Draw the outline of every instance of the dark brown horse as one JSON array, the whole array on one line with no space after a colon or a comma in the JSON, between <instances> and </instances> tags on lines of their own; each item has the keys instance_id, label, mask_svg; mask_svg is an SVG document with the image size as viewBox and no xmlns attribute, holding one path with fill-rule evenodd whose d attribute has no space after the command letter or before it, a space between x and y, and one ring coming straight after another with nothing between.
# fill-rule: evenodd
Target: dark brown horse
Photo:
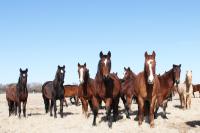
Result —
<instances>
[{"instance_id":1,"label":"dark brown horse","mask_svg":"<svg viewBox=\"0 0 200 133\"><path fill-rule=\"evenodd\" d=\"M27 68L24 72L20 67L20 75L18 81L18 83L16 84L9 85L6 89L6 98L8 103L9 109L9 116L11 116L11 113L15 112L15 115L17 115L17 106L18 108L19 119L21 116L21 102L23 102L23 114L25 118L26 116L26 105L28 96L27 83L28 70Z\"/></svg>"},{"instance_id":2,"label":"dark brown horse","mask_svg":"<svg viewBox=\"0 0 200 133\"><path fill-rule=\"evenodd\" d=\"M78 94L79 86L77 85L64 85L64 94L65 98L70 98L71 103L73 103L72 100L73 97L75 99L75 103L78 107L79 97L78 99ZM64 98L64 102L66 103L66 107L67 105L68 107L67 102Z\"/></svg>"},{"instance_id":3,"label":"dark brown horse","mask_svg":"<svg viewBox=\"0 0 200 133\"><path fill-rule=\"evenodd\" d=\"M197 85L193 85L193 96L195 97L194 91L195 92L199 91L199 98L200 96L200 84L195 84Z\"/></svg>"},{"instance_id":4,"label":"dark brown horse","mask_svg":"<svg viewBox=\"0 0 200 133\"><path fill-rule=\"evenodd\" d=\"M89 115L88 112L88 103L90 107L93 112L93 105L94 103L97 107L98 106L97 102L95 98L95 84L93 79L91 77L90 79L89 70L88 68L87 70L86 63L84 65L80 65L78 62L78 72L80 84L79 87L80 88L78 92L78 96L80 99L82 103L82 110L86 117L87 119Z\"/></svg>"},{"instance_id":5,"label":"dark brown horse","mask_svg":"<svg viewBox=\"0 0 200 133\"><path fill-rule=\"evenodd\" d=\"M139 125L141 125L144 118L144 114L145 104L147 101L150 105L149 117L150 123L150 127L154 127L154 111L157 97L158 91L158 90L160 87L159 80L156 74L156 61L155 56L156 58L156 53L153 51L152 55L148 55L147 51L146 53L145 51L145 56L144 71L138 74L137 76L135 86L136 84L135 90L137 98L138 104L139 115L138 113L139 121Z\"/></svg>"},{"instance_id":6,"label":"dark brown horse","mask_svg":"<svg viewBox=\"0 0 200 133\"><path fill-rule=\"evenodd\" d=\"M132 100L132 99L136 97L134 88L135 86L136 74L132 72L133 71L129 68L131 67L125 68L124 66L124 75L123 80L124 82L122 84L122 88L120 92L121 98L124 104L126 112L126 117L129 118L130 118L130 111Z\"/></svg>"},{"instance_id":7,"label":"dark brown horse","mask_svg":"<svg viewBox=\"0 0 200 133\"><path fill-rule=\"evenodd\" d=\"M166 110L167 104L171 94L172 94L173 89L174 85L178 85L180 82L181 65L181 64L179 65L173 65L173 68L167 72L165 72L162 76L158 76L160 84L160 88L158 92L158 96L157 105L158 106L155 112L155 117L157 117L157 112L159 108L159 106L163 108L163 115L164 113L163 117L166 118L167 118L166 114Z\"/></svg>"},{"instance_id":8,"label":"dark brown horse","mask_svg":"<svg viewBox=\"0 0 200 133\"><path fill-rule=\"evenodd\" d=\"M57 112L56 114L57 109L56 104L56 100L60 100L60 114L62 119L63 117L63 109L64 93L64 86L63 86L65 74L65 65L62 67L58 66L55 77L56 78L52 81L45 82L42 87L42 94L44 101L46 113L48 113L49 109L49 101L51 101L50 110L50 116L53 116L52 112L53 106L54 108L54 118L57 118Z\"/></svg>"},{"instance_id":9,"label":"dark brown horse","mask_svg":"<svg viewBox=\"0 0 200 133\"><path fill-rule=\"evenodd\" d=\"M95 79L96 97L98 101L97 103L99 103L99 101L103 101L105 102L107 118L109 127L112 127L112 123L111 112L113 109L114 121L116 121L118 114L118 105L119 101L120 93L121 86L119 78L113 74L110 73L111 69L111 52L109 51L107 55L104 55L101 51L100 54L100 60L98 64L98 70ZM96 125L96 120L98 109L99 108L93 105L94 114L93 125Z\"/></svg>"}]
</instances>

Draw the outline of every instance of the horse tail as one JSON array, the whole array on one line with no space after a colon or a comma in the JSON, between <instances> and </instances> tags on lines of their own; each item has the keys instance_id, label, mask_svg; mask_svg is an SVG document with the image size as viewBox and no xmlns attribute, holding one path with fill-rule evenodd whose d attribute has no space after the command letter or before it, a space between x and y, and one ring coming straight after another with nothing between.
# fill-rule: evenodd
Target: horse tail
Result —
<instances>
[{"instance_id":1,"label":"horse tail","mask_svg":"<svg viewBox=\"0 0 200 133\"><path fill-rule=\"evenodd\" d=\"M45 91L45 87L47 83L45 83L44 85L43 83L42 90L42 94L44 102L46 114L47 113L49 112L49 99L45 96L44 91Z\"/></svg>"}]
</instances>

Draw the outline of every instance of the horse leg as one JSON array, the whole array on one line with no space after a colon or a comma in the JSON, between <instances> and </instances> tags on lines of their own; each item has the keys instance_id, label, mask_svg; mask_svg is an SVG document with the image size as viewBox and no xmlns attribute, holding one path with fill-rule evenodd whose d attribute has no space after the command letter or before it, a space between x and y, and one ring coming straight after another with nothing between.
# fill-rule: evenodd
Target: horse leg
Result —
<instances>
[{"instance_id":1,"label":"horse leg","mask_svg":"<svg viewBox=\"0 0 200 133\"><path fill-rule=\"evenodd\" d=\"M167 119L166 112L167 105L168 101L166 99L163 103L163 118L166 119Z\"/></svg>"},{"instance_id":2,"label":"horse leg","mask_svg":"<svg viewBox=\"0 0 200 133\"><path fill-rule=\"evenodd\" d=\"M132 99L132 96L130 95L128 96L127 96L126 109L126 116L129 120L130 118L130 111Z\"/></svg>"},{"instance_id":3,"label":"horse leg","mask_svg":"<svg viewBox=\"0 0 200 133\"><path fill-rule=\"evenodd\" d=\"M86 99L82 98L82 104L83 102L82 107L84 114L85 112L85 117L88 118L89 117L88 110L88 103Z\"/></svg>"},{"instance_id":4,"label":"horse leg","mask_svg":"<svg viewBox=\"0 0 200 133\"><path fill-rule=\"evenodd\" d=\"M150 112L149 116L150 118L149 117L150 121L150 127L153 128L154 126L154 109L156 101L156 96L152 97L152 99L150 105Z\"/></svg>"},{"instance_id":5,"label":"horse leg","mask_svg":"<svg viewBox=\"0 0 200 133\"><path fill-rule=\"evenodd\" d=\"M53 101L54 109L54 118L57 118L57 112L56 114L57 108L56 103L56 99L54 97Z\"/></svg>"},{"instance_id":6,"label":"horse leg","mask_svg":"<svg viewBox=\"0 0 200 133\"><path fill-rule=\"evenodd\" d=\"M106 112L108 123L109 128L113 127L112 126L112 122L111 111L112 99L111 98L107 98L106 101Z\"/></svg>"},{"instance_id":7,"label":"horse leg","mask_svg":"<svg viewBox=\"0 0 200 133\"><path fill-rule=\"evenodd\" d=\"M15 116L17 115L17 102L14 102L14 106Z\"/></svg>"},{"instance_id":8,"label":"horse leg","mask_svg":"<svg viewBox=\"0 0 200 133\"><path fill-rule=\"evenodd\" d=\"M92 100L88 100L89 105L91 110L93 109Z\"/></svg>"},{"instance_id":9,"label":"horse leg","mask_svg":"<svg viewBox=\"0 0 200 133\"><path fill-rule=\"evenodd\" d=\"M21 118L21 102L19 100L18 107L19 118Z\"/></svg>"},{"instance_id":10,"label":"horse leg","mask_svg":"<svg viewBox=\"0 0 200 133\"><path fill-rule=\"evenodd\" d=\"M77 107L79 104L79 100L78 96L75 96L76 104Z\"/></svg>"},{"instance_id":11,"label":"horse leg","mask_svg":"<svg viewBox=\"0 0 200 133\"><path fill-rule=\"evenodd\" d=\"M68 107L67 101L64 97L65 106Z\"/></svg>"},{"instance_id":12,"label":"horse leg","mask_svg":"<svg viewBox=\"0 0 200 133\"><path fill-rule=\"evenodd\" d=\"M97 98L93 96L92 101L92 105L93 109L92 109L94 117L93 118L93 124L91 125L96 126L96 119L98 112L99 106L99 102Z\"/></svg>"},{"instance_id":13,"label":"horse leg","mask_svg":"<svg viewBox=\"0 0 200 133\"><path fill-rule=\"evenodd\" d=\"M118 107L119 101L119 97L116 97L113 102L113 114L114 122L118 121L117 120L118 114Z\"/></svg>"},{"instance_id":14,"label":"horse leg","mask_svg":"<svg viewBox=\"0 0 200 133\"><path fill-rule=\"evenodd\" d=\"M184 109L183 107L184 111L187 107L187 98L185 93L183 96L183 103Z\"/></svg>"},{"instance_id":15,"label":"horse leg","mask_svg":"<svg viewBox=\"0 0 200 133\"><path fill-rule=\"evenodd\" d=\"M23 102L23 114L25 118L26 116L26 106L27 100L26 100L24 101Z\"/></svg>"},{"instance_id":16,"label":"horse leg","mask_svg":"<svg viewBox=\"0 0 200 133\"><path fill-rule=\"evenodd\" d=\"M126 100L124 95L123 95L120 97L124 105L125 110L126 108Z\"/></svg>"},{"instance_id":17,"label":"horse leg","mask_svg":"<svg viewBox=\"0 0 200 133\"><path fill-rule=\"evenodd\" d=\"M8 106L9 110L8 108L9 112L9 118L11 115L12 108L11 105L11 101L10 100L6 100L8 101Z\"/></svg>"},{"instance_id":18,"label":"horse leg","mask_svg":"<svg viewBox=\"0 0 200 133\"><path fill-rule=\"evenodd\" d=\"M50 102L50 116L52 117L53 116L52 112L53 106L54 105L53 100L50 100L51 104Z\"/></svg>"},{"instance_id":19,"label":"horse leg","mask_svg":"<svg viewBox=\"0 0 200 133\"><path fill-rule=\"evenodd\" d=\"M63 103L64 99L62 99L64 98L60 99L60 115L62 119L63 117Z\"/></svg>"},{"instance_id":20,"label":"horse leg","mask_svg":"<svg viewBox=\"0 0 200 133\"><path fill-rule=\"evenodd\" d=\"M138 99L138 107L139 111L138 109L139 113L138 117L139 121L138 122L139 126L142 124L144 115L144 99L143 101L142 97L139 96Z\"/></svg>"},{"instance_id":21,"label":"horse leg","mask_svg":"<svg viewBox=\"0 0 200 133\"><path fill-rule=\"evenodd\" d=\"M195 93L193 91L193 95L195 99Z\"/></svg>"}]
</instances>

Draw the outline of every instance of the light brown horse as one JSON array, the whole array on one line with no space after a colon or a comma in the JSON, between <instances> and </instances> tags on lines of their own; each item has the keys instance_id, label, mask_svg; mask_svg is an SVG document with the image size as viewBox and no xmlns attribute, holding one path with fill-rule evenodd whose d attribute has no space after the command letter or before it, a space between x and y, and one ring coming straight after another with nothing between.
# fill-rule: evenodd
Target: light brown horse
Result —
<instances>
[{"instance_id":1,"label":"light brown horse","mask_svg":"<svg viewBox=\"0 0 200 133\"><path fill-rule=\"evenodd\" d=\"M9 85L6 89L6 98L8 103L9 109L9 116L11 116L11 113L15 112L15 115L17 115L17 106L18 108L18 114L20 119L21 115L21 103L23 103L23 114L25 118L26 116L26 105L28 97L27 83L28 69L27 69L23 71L20 67L20 75L18 81L18 83L16 84Z\"/></svg>"},{"instance_id":2,"label":"light brown horse","mask_svg":"<svg viewBox=\"0 0 200 133\"><path fill-rule=\"evenodd\" d=\"M72 103L71 99L74 98L75 99L75 103L78 107L79 97L78 99L78 94L79 86L77 85L64 85L64 97L66 98L70 98L70 100ZM66 105L67 107L68 105L66 99L64 99L64 101Z\"/></svg>"},{"instance_id":3,"label":"light brown horse","mask_svg":"<svg viewBox=\"0 0 200 133\"><path fill-rule=\"evenodd\" d=\"M147 100L150 104L150 110L149 114L150 123L150 127L154 127L154 110L155 108L158 91L158 90L160 87L159 80L156 74L156 61L155 56L156 58L156 53L153 51L152 55L148 55L147 51L146 53L145 51L145 56L144 71L138 74L137 78L136 79L136 87L135 89L137 97L138 102L139 116L139 122L138 120L139 125L141 125L144 118L145 101L146 102Z\"/></svg>"},{"instance_id":4,"label":"light brown horse","mask_svg":"<svg viewBox=\"0 0 200 133\"><path fill-rule=\"evenodd\" d=\"M169 70L170 71L164 73L162 76L158 76L160 84L160 88L158 92L158 99L157 106L158 106L155 112L155 117L157 117L157 112L159 108L159 106L163 108L163 118L167 119L166 112L167 104L171 94L172 94L173 89L174 85L178 85L180 82L181 65L181 64L179 65L173 65L173 68Z\"/></svg>"},{"instance_id":5,"label":"light brown horse","mask_svg":"<svg viewBox=\"0 0 200 133\"><path fill-rule=\"evenodd\" d=\"M99 103L99 101L104 101L106 107L106 111L108 123L108 125L111 129L112 125L112 121L111 112L113 109L113 115L114 121L116 121L118 114L118 108L120 93L121 86L119 78L113 74L110 73L111 69L111 52L109 51L107 55L104 55L101 51L100 54L100 60L98 64L98 68L97 73L95 79L95 83L96 93L97 103ZM93 125L96 125L96 120L98 109L98 107L95 107L93 104L93 110L95 110L93 122Z\"/></svg>"},{"instance_id":6,"label":"light brown horse","mask_svg":"<svg viewBox=\"0 0 200 133\"><path fill-rule=\"evenodd\" d=\"M195 94L194 93L199 91L199 98L200 96L200 84L195 84L197 85L193 85L193 95L195 98Z\"/></svg>"},{"instance_id":7,"label":"light brown horse","mask_svg":"<svg viewBox=\"0 0 200 133\"><path fill-rule=\"evenodd\" d=\"M130 119L130 112L132 100L134 98L136 98L135 89L134 91L135 86L135 82L136 78L137 75L131 71L133 70L130 69L130 67L126 68L124 66L124 75L123 79L122 88L120 92L121 98L124 104L126 112L126 117Z\"/></svg>"},{"instance_id":8,"label":"light brown horse","mask_svg":"<svg viewBox=\"0 0 200 133\"><path fill-rule=\"evenodd\" d=\"M87 69L86 64L86 62L84 65L80 65L78 62L78 71L80 84L79 85L78 97L79 97L82 103L82 110L86 117L87 119L89 115L88 112L88 103L90 107L93 112L93 103L97 108L98 104L97 101L95 97L95 85L94 80L90 78L89 71L89 69Z\"/></svg>"}]
</instances>

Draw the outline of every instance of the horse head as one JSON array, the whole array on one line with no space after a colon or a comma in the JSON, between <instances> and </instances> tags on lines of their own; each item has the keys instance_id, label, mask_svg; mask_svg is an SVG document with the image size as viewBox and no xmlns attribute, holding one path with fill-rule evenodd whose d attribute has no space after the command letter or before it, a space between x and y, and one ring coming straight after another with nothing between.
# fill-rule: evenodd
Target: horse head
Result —
<instances>
[{"instance_id":1,"label":"horse head","mask_svg":"<svg viewBox=\"0 0 200 133\"><path fill-rule=\"evenodd\" d=\"M173 79L175 84L178 85L180 82L181 66L181 65L182 64L178 65L173 64Z\"/></svg>"},{"instance_id":2,"label":"horse head","mask_svg":"<svg viewBox=\"0 0 200 133\"><path fill-rule=\"evenodd\" d=\"M110 51L106 54L108 55L104 55L101 51L100 53L99 57L100 56L99 66L98 64L98 70L103 77L104 78L108 78L111 70L111 52Z\"/></svg>"},{"instance_id":3,"label":"horse head","mask_svg":"<svg viewBox=\"0 0 200 133\"><path fill-rule=\"evenodd\" d=\"M146 51L145 54L145 67L144 71L147 77L147 80L148 84L153 84L154 82L155 77L156 73L156 63L155 56L156 58L156 53L153 51L152 55L149 55Z\"/></svg>"},{"instance_id":4,"label":"horse head","mask_svg":"<svg viewBox=\"0 0 200 133\"><path fill-rule=\"evenodd\" d=\"M81 84L85 82L87 79L88 77L89 79L89 71L86 66L86 63L83 64L85 65L80 65L78 62L78 70L79 80Z\"/></svg>"}]
</instances>

